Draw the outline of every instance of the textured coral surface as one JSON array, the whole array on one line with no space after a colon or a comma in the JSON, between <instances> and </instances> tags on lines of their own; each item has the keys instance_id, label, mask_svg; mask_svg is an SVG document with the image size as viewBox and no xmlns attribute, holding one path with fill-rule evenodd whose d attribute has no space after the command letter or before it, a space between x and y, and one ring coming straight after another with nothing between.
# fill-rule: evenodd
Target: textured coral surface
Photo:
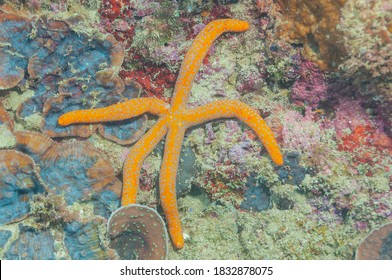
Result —
<instances>
[{"instance_id":1,"label":"textured coral surface","mask_svg":"<svg viewBox=\"0 0 392 280\"><path fill-rule=\"evenodd\" d=\"M189 259L316 259L391 258L392 177L391 4L385 0L289 0L200 1L142 0L32 0L6 1L0 11L0 259L146 259L150 258ZM233 18L249 22L250 29L243 33L228 33L220 37L209 50L194 81L187 107L191 109L222 99L234 99L250 105L261 114L271 128L284 155L284 166L275 166L252 129L236 119L214 121L194 127L185 134L177 176L176 193L185 242L183 249L177 250L167 239L165 220L159 200L158 185L164 142L159 143L142 164L137 204L143 205L117 211L121 196L123 164L135 142L156 123L156 118L147 114L131 120L90 125L83 124L61 127L57 121L60 115L77 109L98 108L139 97L154 97L170 103L180 66L192 41L209 22L223 18Z\"/></svg>"},{"instance_id":2,"label":"textured coral surface","mask_svg":"<svg viewBox=\"0 0 392 280\"><path fill-rule=\"evenodd\" d=\"M340 33L337 29L340 20L341 10L347 0L317 0L313 1L301 0L278 0L283 16L283 23L281 27L280 33L286 37L290 41L304 44L304 54L319 64L322 69L336 68L345 54L344 48Z\"/></svg>"}]
</instances>

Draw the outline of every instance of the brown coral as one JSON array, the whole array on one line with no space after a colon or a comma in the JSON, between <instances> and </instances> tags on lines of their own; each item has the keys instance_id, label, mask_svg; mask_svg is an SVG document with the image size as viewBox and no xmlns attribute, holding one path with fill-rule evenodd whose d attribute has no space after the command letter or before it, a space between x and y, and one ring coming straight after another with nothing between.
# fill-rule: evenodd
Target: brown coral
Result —
<instances>
[{"instance_id":1,"label":"brown coral","mask_svg":"<svg viewBox=\"0 0 392 280\"><path fill-rule=\"evenodd\" d=\"M21 218L28 214L29 210L28 202L34 194L38 193L43 191L41 181L35 164L32 158L24 154L14 150L0 150L0 203L1 207L0 224L8 223Z\"/></svg>"},{"instance_id":2,"label":"brown coral","mask_svg":"<svg viewBox=\"0 0 392 280\"><path fill-rule=\"evenodd\" d=\"M122 122L113 122L109 124L97 124L93 125L87 124L80 124L74 125L64 128L58 126L57 121L58 117L63 113L76 108L86 108L103 107L117 103L121 100L138 96L141 89L139 85L133 82L125 85L122 79L112 70L102 70L95 73L96 85L88 84L76 78L69 79L63 82L59 89L59 95L48 98L44 104L42 111L43 119L41 123L41 130L50 137L64 137L73 136L88 137L97 130L105 138L123 145L132 143L139 139L145 132L146 127L147 115L137 117L131 125L127 124L127 127L121 127ZM117 128L117 133L112 129Z\"/></svg>"},{"instance_id":3,"label":"brown coral","mask_svg":"<svg viewBox=\"0 0 392 280\"><path fill-rule=\"evenodd\" d=\"M113 210L118 207L119 199L121 191L121 182L116 178L115 173L109 162L104 159L99 151L89 142L78 142L59 144L55 142L43 134L25 131L19 131L14 133L18 144L18 148L32 157L40 168L40 176L47 186L58 194L64 194L67 204L71 206L74 202L92 200L94 205L94 213L107 218Z\"/></svg>"},{"instance_id":4,"label":"brown coral","mask_svg":"<svg viewBox=\"0 0 392 280\"><path fill-rule=\"evenodd\" d=\"M363 260L392 260L392 223L388 223L374 230L363 240L358 249L356 255L356 259Z\"/></svg>"},{"instance_id":5,"label":"brown coral","mask_svg":"<svg viewBox=\"0 0 392 280\"><path fill-rule=\"evenodd\" d=\"M3 125L5 125L8 130L12 132L14 128L14 123L12 118L10 118L9 114L7 112L3 107L2 103L0 101L0 126Z\"/></svg>"},{"instance_id":6,"label":"brown coral","mask_svg":"<svg viewBox=\"0 0 392 280\"><path fill-rule=\"evenodd\" d=\"M15 50L6 43L11 33L19 33L30 32L31 28L31 23L29 19L13 14L7 14L3 13L5 14L0 14L0 26L2 26L0 33L1 48L0 51L0 90L3 90L11 88L19 84L24 77L25 72L23 68L23 63L20 63L21 58L20 58L18 53L14 53ZM15 42L19 43L18 41Z\"/></svg>"},{"instance_id":7,"label":"brown coral","mask_svg":"<svg viewBox=\"0 0 392 280\"><path fill-rule=\"evenodd\" d=\"M0 90L15 87L28 80L30 89L34 92L33 96L20 104L16 112L16 118L26 122L28 117L42 115L44 119L41 124L41 130L52 137L79 136L88 138L97 128L104 137L121 144L130 144L137 140L144 132L146 123L146 116L142 116L129 123L118 122L105 125L89 126L78 126L63 128L58 126L57 121L59 115L70 110L105 107L124 100L137 97L140 92L140 87L134 83L125 85L117 74L124 60L124 46L110 34L105 35L87 31L81 32L81 17L74 17L62 20L52 19L46 16L33 17L30 15L25 18L11 13L0 13Z\"/></svg>"},{"instance_id":8,"label":"brown coral","mask_svg":"<svg viewBox=\"0 0 392 280\"><path fill-rule=\"evenodd\" d=\"M141 205L134 204L128 206L122 207L113 213L109 220L108 227L109 238L111 239L111 246L117 253L121 259L157 260L166 258L168 248L167 247L167 240L168 238L165 226L163 221L159 214L154 209Z\"/></svg>"},{"instance_id":9,"label":"brown coral","mask_svg":"<svg viewBox=\"0 0 392 280\"><path fill-rule=\"evenodd\" d=\"M339 22L341 13L341 9L347 0L316 0L312 1L302 0L278 0L283 16L283 22L279 29L279 33L292 43L304 43L304 54L310 59L315 62L324 70L336 68L345 54L341 33L337 31L337 26Z\"/></svg>"}]
</instances>

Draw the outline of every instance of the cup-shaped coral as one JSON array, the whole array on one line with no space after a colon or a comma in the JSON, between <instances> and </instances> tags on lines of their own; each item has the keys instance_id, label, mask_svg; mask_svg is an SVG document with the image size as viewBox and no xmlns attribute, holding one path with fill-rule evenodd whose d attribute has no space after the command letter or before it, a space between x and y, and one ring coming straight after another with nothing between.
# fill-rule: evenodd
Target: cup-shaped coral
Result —
<instances>
[{"instance_id":1,"label":"cup-shaped coral","mask_svg":"<svg viewBox=\"0 0 392 280\"><path fill-rule=\"evenodd\" d=\"M113 212L109 220L108 227L109 238L111 239L111 246L117 253L121 259L135 259L144 260L149 259L154 260L165 259L167 254L168 247L167 242L168 238L164 222L158 213L154 209L140 205L134 204L132 205L124 206Z\"/></svg>"}]
</instances>

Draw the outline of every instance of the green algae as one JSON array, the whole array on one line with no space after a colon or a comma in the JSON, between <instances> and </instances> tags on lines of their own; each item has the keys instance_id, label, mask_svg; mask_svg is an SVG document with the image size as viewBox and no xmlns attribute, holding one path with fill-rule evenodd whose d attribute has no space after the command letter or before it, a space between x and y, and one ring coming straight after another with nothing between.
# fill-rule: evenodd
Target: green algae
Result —
<instances>
[{"instance_id":1,"label":"green algae","mask_svg":"<svg viewBox=\"0 0 392 280\"><path fill-rule=\"evenodd\" d=\"M361 238L360 234L354 230L351 224L328 226L320 222L310 219L304 211L296 209L283 211L277 209L273 209L259 213L249 212L241 212L235 209L217 205L198 202L192 202L192 200L201 201L199 196L191 197L189 196L179 201L180 205L187 204L186 210L181 213L184 232L187 237L184 249L179 251L171 250L169 254L169 259L352 259L355 249Z\"/></svg>"},{"instance_id":2,"label":"green algae","mask_svg":"<svg viewBox=\"0 0 392 280\"><path fill-rule=\"evenodd\" d=\"M3 104L6 109L15 112L20 104L24 102L28 99L32 97L34 95L34 91L29 89L27 89L20 93L16 91L10 91L5 97L3 101Z\"/></svg>"},{"instance_id":3,"label":"green algae","mask_svg":"<svg viewBox=\"0 0 392 280\"><path fill-rule=\"evenodd\" d=\"M125 147L122 146L112 141L106 139L96 133L93 133L89 140L97 149L103 152L102 155L104 159L108 160L115 171L115 174L119 174L122 172L123 162L124 160L122 155L124 155L129 148Z\"/></svg>"},{"instance_id":4,"label":"green algae","mask_svg":"<svg viewBox=\"0 0 392 280\"><path fill-rule=\"evenodd\" d=\"M7 149L11 148L15 146L16 142L15 138L10 130L4 125L0 125L0 149Z\"/></svg>"}]
</instances>

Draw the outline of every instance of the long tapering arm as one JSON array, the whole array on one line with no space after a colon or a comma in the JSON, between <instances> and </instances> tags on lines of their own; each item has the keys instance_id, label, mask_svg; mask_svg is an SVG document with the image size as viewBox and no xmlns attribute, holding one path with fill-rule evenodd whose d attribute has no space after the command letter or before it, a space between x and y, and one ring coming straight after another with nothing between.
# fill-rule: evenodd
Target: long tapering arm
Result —
<instances>
[{"instance_id":1,"label":"long tapering arm","mask_svg":"<svg viewBox=\"0 0 392 280\"><path fill-rule=\"evenodd\" d=\"M249 29L249 24L245 21L230 19L221 19L219 20L215 20L207 24L207 25L196 37L184 58L180 70L176 83L171 104L173 109L174 110L181 109L185 107L195 77L210 47L213 43L222 33L229 32L243 32Z\"/></svg>"},{"instance_id":2,"label":"long tapering arm","mask_svg":"<svg viewBox=\"0 0 392 280\"><path fill-rule=\"evenodd\" d=\"M102 108L91 109L71 111L60 116L58 120L58 123L63 126L80 123L96 123L129 119L140 115L147 112L156 115L160 115L166 112L169 108L170 105L161 100L156 98L135 98L106 107Z\"/></svg>"},{"instance_id":3,"label":"long tapering arm","mask_svg":"<svg viewBox=\"0 0 392 280\"><path fill-rule=\"evenodd\" d=\"M274 162L278 165L283 165L283 157L276 140L270 128L263 119L253 108L242 102L234 100L219 100L200 107L188 110L184 112L183 117L188 127L206 122L212 120L222 118L237 118L246 124L256 133Z\"/></svg>"}]
</instances>

